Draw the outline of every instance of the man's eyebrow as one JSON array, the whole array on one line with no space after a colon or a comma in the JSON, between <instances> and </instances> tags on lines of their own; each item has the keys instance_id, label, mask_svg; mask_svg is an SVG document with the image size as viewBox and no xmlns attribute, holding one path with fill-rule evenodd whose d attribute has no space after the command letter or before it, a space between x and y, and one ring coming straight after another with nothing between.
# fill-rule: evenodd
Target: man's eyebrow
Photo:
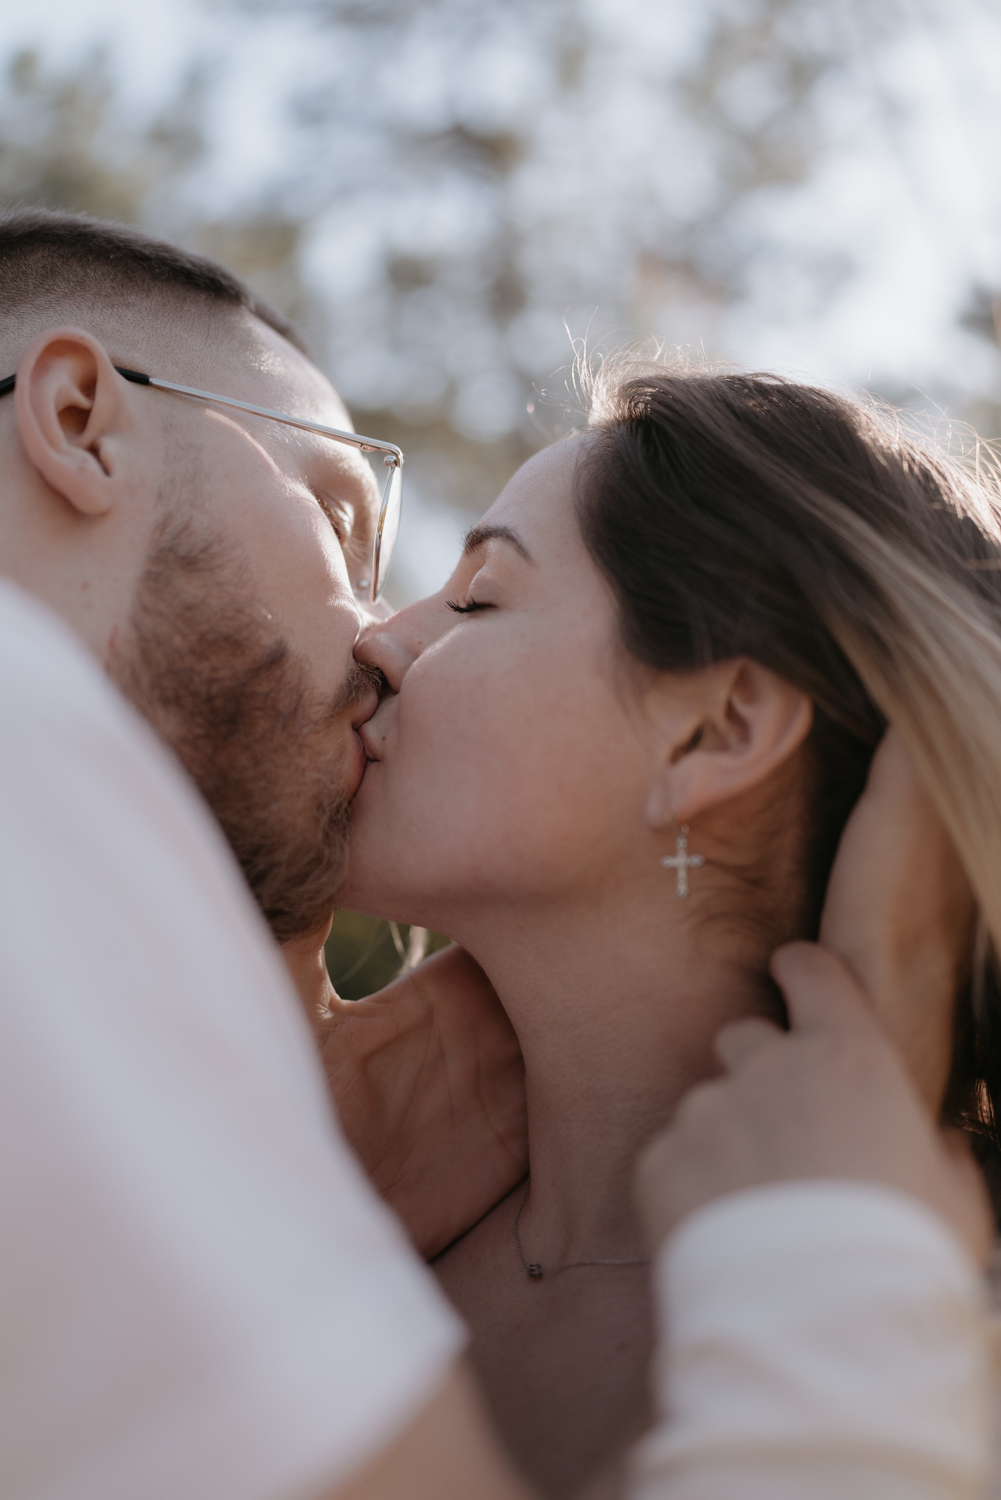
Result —
<instances>
[{"instance_id":1,"label":"man's eyebrow","mask_svg":"<svg viewBox=\"0 0 1001 1500\"><path fill-rule=\"evenodd\" d=\"M502 525L479 525L472 528L464 537L464 554L469 554L494 539L504 540L514 547L523 559L531 563L534 561L524 544L513 529Z\"/></svg>"}]
</instances>

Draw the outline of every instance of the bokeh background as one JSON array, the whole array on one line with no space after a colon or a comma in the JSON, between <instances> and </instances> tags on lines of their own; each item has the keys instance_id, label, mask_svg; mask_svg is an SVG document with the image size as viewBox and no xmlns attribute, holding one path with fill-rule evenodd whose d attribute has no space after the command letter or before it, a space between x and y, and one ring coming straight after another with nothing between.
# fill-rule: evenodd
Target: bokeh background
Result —
<instances>
[{"instance_id":1,"label":"bokeh background","mask_svg":"<svg viewBox=\"0 0 1001 1500\"><path fill-rule=\"evenodd\" d=\"M457 555L462 534L522 460L571 422L567 384L574 352L647 336L742 365L877 393L940 428L970 423L989 439L1001 436L1001 7L996 0L39 0L0 0L0 200L84 210L147 227L225 261L298 322L348 402L358 427L401 444L406 454L406 510L391 593L399 604L441 585ZM399 963L388 929L342 913L329 952L345 994L367 993Z\"/></svg>"}]
</instances>

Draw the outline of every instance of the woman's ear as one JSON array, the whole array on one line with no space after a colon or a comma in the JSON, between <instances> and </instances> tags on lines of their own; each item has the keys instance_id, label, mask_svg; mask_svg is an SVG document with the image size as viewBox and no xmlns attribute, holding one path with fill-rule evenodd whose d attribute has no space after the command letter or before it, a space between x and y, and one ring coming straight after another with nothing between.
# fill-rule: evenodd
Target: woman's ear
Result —
<instances>
[{"instance_id":1,"label":"woman's ear","mask_svg":"<svg viewBox=\"0 0 1001 1500\"><path fill-rule=\"evenodd\" d=\"M77 512L87 516L105 515L113 508L122 468L122 434L131 423L120 380L103 346L86 331L68 326L45 331L28 346L18 366L14 396L18 432L23 448L41 478Z\"/></svg>"},{"instance_id":2,"label":"woman's ear","mask_svg":"<svg viewBox=\"0 0 1001 1500\"><path fill-rule=\"evenodd\" d=\"M669 709L665 697L658 765L648 793L646 812L650 827L663 827L672 820L683 822L764 782L799 748L813 726L813 703L805 693L754 660L740 658L694 673L684 679L682 712L676 695Z\"/></svg>"}]
</instances>

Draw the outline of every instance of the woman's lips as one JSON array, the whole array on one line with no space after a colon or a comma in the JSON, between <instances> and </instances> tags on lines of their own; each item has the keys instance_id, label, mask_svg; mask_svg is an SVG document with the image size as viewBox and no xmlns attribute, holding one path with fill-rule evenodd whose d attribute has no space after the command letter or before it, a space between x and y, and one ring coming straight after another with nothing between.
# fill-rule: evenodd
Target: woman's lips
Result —
<instances>
[{"instance_id":1,"label":"woman's lips","mask_svg":"<svg viewBox=\"0 0 1001 1500\"><path fill-rule=\"evenodd\" d=\"M378 694L373 690L371 698L367 700L362 711L353 716L351 723L356 750L360 764L355 791L360 784L367 762L377 758L368 731L368 726L379 707L380 701Z\"/></svg>"},{"instance_id":2,"label":"woman's lips","mask_svg":"<svg viewBox=\"0 0 1001 1500\"><path fill-rule=\"evenodd\" d=\"M368 761L367 751L358 730L353 730L348 745L348 762L346 778L347 784L345 789L350 800L355 796L361 784Z\"/></svg>"},{"instance_id":3,"label":"woman's lips","mask_svg":"<svg viewBox=\"0 0 1001 1500\"><path fill-rule=\"evenodd\" d=\"M368 721L359 726L356 732L361 743L367 760L375 762L380 760L379 748L374 737L370 731L371 720Z\"/></svg>"}]
</instances>

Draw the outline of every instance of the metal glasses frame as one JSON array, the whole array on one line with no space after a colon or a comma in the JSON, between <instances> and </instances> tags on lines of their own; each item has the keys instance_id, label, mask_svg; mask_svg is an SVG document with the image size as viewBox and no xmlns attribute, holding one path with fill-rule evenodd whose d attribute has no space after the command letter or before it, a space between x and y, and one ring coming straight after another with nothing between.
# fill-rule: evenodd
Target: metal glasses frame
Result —
<instances>
[{"instance_id":1,"label":"metal glasses frame","mask_svg":"<svg viewBox=\"0 0 1001 1500\"><path fill-rule=\"evenodd\" d=\"M114 366L117 373L132 383L164 389L174 393L219 404L268 418L299 429L320 434L364 452L381 452L385 454L384 463L390 470L382 497L373 546L369 602L375 604L380 597L395 546L399 510L402 504L402 452L396 445L298 418L240 400L182 385L119 366ZM0 380L0 398L15 388L16 374ZM395 491L396 528L390 527L391 535L384 541Z\"/></svg>"}]
</instances>

